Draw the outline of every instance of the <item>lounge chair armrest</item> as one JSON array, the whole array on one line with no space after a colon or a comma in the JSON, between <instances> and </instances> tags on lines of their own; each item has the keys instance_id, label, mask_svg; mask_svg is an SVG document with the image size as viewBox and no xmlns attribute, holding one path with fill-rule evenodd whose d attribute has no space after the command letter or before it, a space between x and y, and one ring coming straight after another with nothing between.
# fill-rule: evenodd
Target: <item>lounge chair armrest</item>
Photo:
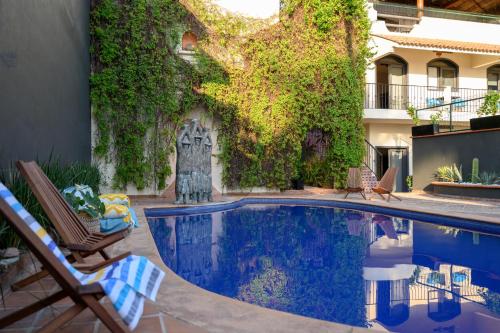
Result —
<instances>
[{"instance_id":1,"label":"lounge chair armrest","mask_svg":"<svg viewBox=\"0 0 500 333\"><path fill-rule=\"evenodd\" d=\"M91 294L100 294L104 293L104 291L99 283L91 283L93 284L83 285L79 285L76 290L78 294L82 295Z\"/></svg>"},{"instance_id":2,"label":"lounge chair armrest","mask_svg":"<svg viewBox=\"0 0 500 333\"><path fill-rule=\"evenodd\" d=\"M125 252L125 253L101 262L96 264L91 265L85 264L74 264L73 267L84 273L91 273L108 266L125 258L131 255L131 252Z\"/></svg>"}]
</instances>

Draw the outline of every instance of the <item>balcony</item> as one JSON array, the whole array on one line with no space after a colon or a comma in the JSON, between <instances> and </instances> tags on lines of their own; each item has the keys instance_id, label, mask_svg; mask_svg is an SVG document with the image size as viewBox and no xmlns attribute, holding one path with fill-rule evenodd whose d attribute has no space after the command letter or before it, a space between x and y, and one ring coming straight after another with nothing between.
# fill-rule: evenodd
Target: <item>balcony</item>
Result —
<instances>
[{"instance_id":1,"label":"balcony","mask_svg":"<svg viewBox=\"0 0 500 333\"><path fill-rule=\"evenodd\" d=\"M454 113L459 115L457 120L467 121L476 115L483 102L482 100L468 101L483 97L488 93L488 89L477 89L423 86L409 85L379 84L381 83L367 83L365 90L365 118L392 119L410 119L406 114L407 107L412 106L419 109L431 108L429 113L445 109L444 105L453 102ZM395 110L391 112L383 112L383 110Z\"/></svg>"},{"instance_id":2,"label":"balcony","mask_svg":"<svg viewBox=\"0 0 500 333\"><path fill-rule=\"evenodd\" d=\"M374 0L372 2L375 10L377 11L379 19L386 21L386 25L390 31L401 32L408 32L412 30L413 25L419 21L421 16L464 21L483 23L500 24L500 16L496 15L474 13L455 10L427 7L420 9L415 6L385 2Z\"/></svg>"}]
</instances>

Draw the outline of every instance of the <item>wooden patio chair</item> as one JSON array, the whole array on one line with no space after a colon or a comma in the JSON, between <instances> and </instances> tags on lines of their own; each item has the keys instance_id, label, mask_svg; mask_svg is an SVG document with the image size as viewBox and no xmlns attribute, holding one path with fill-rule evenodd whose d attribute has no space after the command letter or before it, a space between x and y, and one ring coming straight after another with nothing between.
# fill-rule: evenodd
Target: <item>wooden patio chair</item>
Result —
<instances>
[{"instance_id":1,"label":"wooden patio chair","mask_svg":"<svg viewBox=\"0 0 500 333\"><path fill-rule=\"evenodd\" d=\"M401 198L398 197L393 194L393 189L395 181L395 177L398 171L398 168L392 167L387 170L380 181L379 182L377 186L371 189L385 200L384 194L388 195L387 200L389 203L391 196L401 201Z\"/></svg>"},{"instance_id":2,"label":"wooden patio chair","mask_svg":"<svg viewBox=\"0 0 500 333\"><path fill-rule=\"evenodd\" d=\"M52 183L38 165L34 162L28 162L18 161L16 164L22 175L62 239L64 245L71 253L67 258L69 262L85 263L84 258L96 253L99 253L106 261L112 258L106 253L105 248L125 238L128 232L127 230L119 230L110 234L96 233L89 232L78 216L66 201L59 191ZM48 275L47 271L43 269L42 270L12 285L12 290L16 291ZM120 257L127 256L130 252L120 255Z\"/></svg>"},{"instance_id":3,"label":"wooden patio chair","mask_svg":"<svg viewBox=\"0 0 500 333\"><path fill-rule=\"evenodd\" d=\"M39 300L32 304L0 318L0 330L7 326L32 314L66 297L70 297L74 304L42 327L39 332L54 332L88 307L111 332L128 332L136 326L143 312L143 306L145 298L154 300L160 284L165 274L147 259L143 257L130 256L126 258L114 258L88 268L89 274L82 273L74 268L66 259L64 255L44 229L22 206L5 186L0 181L0 214L5 217L7 221L54 279L61 289L49 296ZM99 301L103 296L108 296L112 303L120 307L120 312L116 311L114 307L104 307ZM144 268L139 271L139 266Z\"/></svg>"},{"instance_id":4,"label":"wooden patio chair","mask_svg":"<svg viewBox=\"0 0 500 333\"><path fill-rule=\"evenodd\" d=\"M347 183L346 194L344 199L348 199L347 198L350 193L360 193L362 197L366 200L366 197L364 192L364 188L362 180L361 169L359 168L349 168Z\"/></svg>"}]
</instances>

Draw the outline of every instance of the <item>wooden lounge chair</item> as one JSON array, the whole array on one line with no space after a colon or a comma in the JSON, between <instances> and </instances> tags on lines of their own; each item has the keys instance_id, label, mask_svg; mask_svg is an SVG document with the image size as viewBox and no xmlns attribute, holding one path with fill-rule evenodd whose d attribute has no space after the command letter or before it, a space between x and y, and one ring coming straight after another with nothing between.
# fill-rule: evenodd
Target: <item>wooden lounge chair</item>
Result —
<instances>
[{"instance_id":1,"label":"wooden lounge chair","mask_svg":"<svg viewBox=\"0 0 500 333\"><path fill-rule=\"evenodd\" d=\"M366 197L364 192L364 188L362 182L361 169L359 168L349 168L349 172L348 175L346 192L347 192L344 199L348 199L347 198L350 193L360 193L362 197L366 200Z\"/></svg>"},{"instance_id":2,"label":"wooden lounge chair","mask_svg":"<svg viewBox=\"0 0 500 333\"><path fill-rule=\"evenodd\" d=\"M16 311L0 319L0 329L1 329L38 311L43 308L52 304L66 297L70 297L74 301L74 305L44 326L39 332L53 332L88 307L93 311L100 320L113 332L128 332L127 327L113 318L119 317L117 312L112 308L106 308L99 303L99 299L103 297L104 293L102 287L97 282L89 285L82 285L71 273L57 258L54 254L9 205L3 198L0 198L0 211L5 217L13 229L18 233L21 238L36 257L48 271L62 289L49 296L34 303L26 307ZM114 259L103 262L94 267L96 270L118 260Z\"/></svg>"},{"instance_id":3,"label":"wooden lounge chair","mask_svg":"<svg viewBox=\"0 0 500 333\"><path fill-rule=\"evenodd\" d=\"M36 312L66 297L70 298L75 303L40 329L39 332L54 332L88 307L111 332L129 332L136 327L143 312L144 300L149 299L154 301L165 273L146 258L130 255L125 258L117 257L88 268L89 274L81 272L72 266L47 232L24 208L4 185L0 181L0 215L4 216L9 224L18 234L28 248L42 264L54 279L61 289L51 295L32 304L0 318L0 330L7 326ZM98 301L105 296L109 298L114 307L105 307Z\"/></svg>"},{"instance_id":4,"label":"wooden lounge chair","mask_svg":"<svg viewBox=\"0 0 500 333\"><path fill-rule=\"evenodd\" d=\"M98 253L106 260L110 260L109 255L105 252L105 248L123 239L127 236L128 230L119 230L111 234L93 233L89 232L78 216L68 204L58 190L52 183L38 165L34 162L28 162L18 161L16 164L22 175L62 239L64 246L72 253L66 258L71 262L85 263L84 258L96 253ZM48 275L47 271L43 269L41 271L22 280L12 285L14 291L24 287ZM127 256L130 252L120 255L120 257Z\"/></svg>"},{"instance_id":5,"label":"wooden lounge chair","mask_svg":"<svg viewBox=\"0 0 500 333\"><path fill-rule=\"evenodd\" d=\"M385 173L382 178L379 182L377 186L372 189L373 191L374 192L378 194L385 200L384 194L388 195L387 200L389 203L391 196L401 201L401 199L393 194L393 190L395 179L395 177L398 171L398 168L394 168L389 168Z\"/></svg>"}]
</instances>

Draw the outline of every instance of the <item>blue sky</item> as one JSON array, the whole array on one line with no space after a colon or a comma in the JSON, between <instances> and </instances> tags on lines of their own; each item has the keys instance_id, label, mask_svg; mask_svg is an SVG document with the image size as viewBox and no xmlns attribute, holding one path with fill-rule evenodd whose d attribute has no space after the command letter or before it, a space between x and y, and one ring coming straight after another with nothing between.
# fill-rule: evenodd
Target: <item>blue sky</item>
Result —
<instances>
[{"instance_id":1,"label":"blue sky","mask_svg":"<svg viewBox=\"0 0 500 333\"><path fill-rule=\"evenodd\" d=\"M279 0L215 0L215 3L231 11L236 12L248 16L264 18L271 16L278 13L279 7Z\"/></svg>"}]
</instances>

